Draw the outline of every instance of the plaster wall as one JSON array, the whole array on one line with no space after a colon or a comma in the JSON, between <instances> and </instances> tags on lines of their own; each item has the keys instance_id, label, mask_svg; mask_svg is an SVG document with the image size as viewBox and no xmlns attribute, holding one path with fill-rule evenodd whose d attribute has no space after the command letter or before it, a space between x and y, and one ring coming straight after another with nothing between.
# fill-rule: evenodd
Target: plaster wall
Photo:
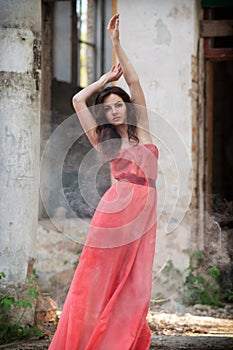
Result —
<instances>
[{"instance_id":1,"label":"plaster wall","mask_svg":"<svg viewBox=\"0 0 233 350\"><path fill-rule=\"evenodd\" d=\"M0 135L0 216L0 268L6 275L7 281L13 283L25 282L28 268L32 266L35 250L36 234L37 230L39 174L39 155L40 137L39 133L40 113L40 48L41 16L41 0L1 0L0 5L0 39L1 43L0 60L0 82L1 90L0 113L1 122Z\"/></svg>"},{"instance_id":2,"label":"plaster wall","mask_svg":"<svg viewBox=\"0 0 233 350\"><path fill-rule=\"evenodd\" d=\"M121 42L137 71L146 97L153 141L159 148L159 172L157 184L158 194L158 221L157 244L155 262L155 270L158 271L170 258L178 269L184 271L189 263L188 255L183 253L183 249L189 249L191 244L191 236L192 224L188 215L193 183L192 178L192 161L191 157L192 137L192 100L190 93L192 86L192 57L197 56L198 34L198 14L197 1L173 0L149 0L145 2L140 1L118 0L118 11L120 15L120 28ZM124 88L128 89L122 78L119 84ZM171 226L167 226L170 221Z\"/></svg>"}]
</instances>

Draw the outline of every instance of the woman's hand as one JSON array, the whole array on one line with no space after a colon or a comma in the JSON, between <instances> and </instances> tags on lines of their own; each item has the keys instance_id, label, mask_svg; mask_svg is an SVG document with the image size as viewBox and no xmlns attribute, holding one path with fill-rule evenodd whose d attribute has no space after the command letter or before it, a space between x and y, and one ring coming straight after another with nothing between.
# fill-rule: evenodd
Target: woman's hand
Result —
<instances>
[{"instance_id":1,"label":"woman's hand","mask_svg":"<svg viewBox=\"0 0 233 350\"><path fill-rule=\"evenodd\" d=\"M113 43L119 42L119 14L115 14L110 20L108 24L107 29L109 33L111 39Z\"/></svg>"},{"instance_id":2,"label":"woman's hand","mask_svg":"<svg viewBox=\"0 0 233 350\"><path fill-rule=\"evenodd\" d=\"M122 73L122 69L120 63L116 64L118 65L113 65L111 69L101 77L107 82L105 83L108 83L119 80L119 79L121 76L123 72Z\"/></svg>"}]
</instances>

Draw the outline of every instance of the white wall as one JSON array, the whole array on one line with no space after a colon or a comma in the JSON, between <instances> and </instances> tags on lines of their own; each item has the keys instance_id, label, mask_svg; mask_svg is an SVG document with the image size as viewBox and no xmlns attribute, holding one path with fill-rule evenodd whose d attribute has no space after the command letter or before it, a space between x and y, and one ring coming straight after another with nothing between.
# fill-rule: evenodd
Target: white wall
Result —
<instances>
[{"instance_id":1,"label":"white wall","mask_svg":"<svg viewBox=\"0 0 233 350\"><path fill-rule=\"evenodd\" d=\"M172 259L175 266L182 271L188 266L189 260L187 255L181 251L190 247L190 233L192 228L187 219L182 220L188 208L192 192L191 169L192 113L190 92L192 81L192 56L197 54L198 28L198 15L197 2L193 0L154 0L142 1L118 0L118 11L120 15L120 29L121 41L133 63L139 75L146 97L150 121L150 127L154 143L158 145L160 151L159 166L159 175L157 184L158 192L158 221L157 244L155 263L156 270L164 264L167 259ZM169 220L178 227L174 230L166 228ZM127 87L121 79L120 84L125 88Z\"/></svg>"}]
</instances>

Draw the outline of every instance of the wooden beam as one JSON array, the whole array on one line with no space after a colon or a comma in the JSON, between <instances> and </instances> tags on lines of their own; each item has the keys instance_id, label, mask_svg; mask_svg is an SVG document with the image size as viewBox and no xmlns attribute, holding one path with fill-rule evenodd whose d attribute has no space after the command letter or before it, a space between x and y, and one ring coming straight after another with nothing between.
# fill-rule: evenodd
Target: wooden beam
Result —
<instances>
[{"instance_id":1,"label":"wooden beam","mask_svg":"<svg viewBox=\"0 0 233 350\"><path fill-rule=\"evenodd\" d=\"M226 7L232 7L233 5L233 0L202 0L201 2L201 6L205 8L207 7L208 8Z\"/></svg>"},{"instance_id":2,"label":"wooden beam","mask_svg":"<svg viewBox=\"0 0 233 350\"><path fill-rule=\"evenodd\" d=\"M113 14L116 14L118 10L117 8L118 8L117 4L117 0L112 0L112 2Z\"/></svg>"},{"instance_id":3,"label":"wooden beam","mask_svg":"<svg viewBox=\"0 0 233 350\"><path fill-rule=\"evenodd\" d=\"M69 1L75 2L77 0L41 0L45 3L54 2L52 3L56 2L60 2Z\"/></svg>"},{"instance_id":4,"label":"wooden beam","mask_svg":"<svg viewBox=\"0 0 233 350\"><path fill-rule=\"evenodd\" d=\"M117 0L112 0L112 13L113 15L117 13L118 11L118 4ZM113 64L116 64L117 60L116 54L114 50L113 49L112 58Z\"/></svg>"},{"instance_id":5,"label":"wooden beam","mask_svg":"<svg viewBox=\"0 0 233 350\"><path fill-rule=\"evenodd\" d=\"M71 18L71 78L72 86L77 86L78 81L78 41L77 22L76 4L73 0L71 8L72 9Z\"/></svg>"},{"instance_id":6,"label":"wooden beam","mask_svg":"<svg viewBox=\"0 0 233 350\"><path fill-rule=\"evenodd\" d=\"M233 20L203 20L201 21L200 22L200 36L203 37L216 37L233 36Z\"/></svg>"}]
</instances>

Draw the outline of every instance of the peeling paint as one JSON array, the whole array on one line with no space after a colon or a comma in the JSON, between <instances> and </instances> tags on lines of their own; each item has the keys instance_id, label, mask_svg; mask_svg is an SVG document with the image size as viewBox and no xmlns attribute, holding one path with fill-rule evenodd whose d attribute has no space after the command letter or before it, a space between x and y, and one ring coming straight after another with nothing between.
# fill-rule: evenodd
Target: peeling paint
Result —
<instances>
[{"instance_id":1,"label":"peeling paint","mask_svg":"<svg viewBox=\"0 0 233 350\"><path fill-rule=\"evenodd\" d=\"M33 42L33 74L35 81L36 86L36 90L39 91L40 87L40 83L41 79L40 77L41 63L41 41L35 38Z\"/></svg>"},{"instance_id":2,"label":"peeling paint","mask_svg":"<svg viewBox=\"0 0 233 350\"><path fill-rule=\"evenodd\" d=\"M0 38L1 42L0 59L0 70L4 71L21 73L33 70L32 69L33 61L33 40L34 36L32 31L28 30L11 28L0 28ZM21 39L24 38L24 40Z\"/></svg>"},{"instance_id":3,"label":"peeling paint","mask_svg":"<svg viewBox=\"0 0 233 350\"><path fill-rule=\"evenodd\" d=\"M181 16L186 19L190 19L192 14L191 7L184 3L184 1L182 5L182 3L180 0L179 5L173 7L170 11L168 15L168 17L173 17L171 18L176 19Z\"/></svg>"}]
</instances>

